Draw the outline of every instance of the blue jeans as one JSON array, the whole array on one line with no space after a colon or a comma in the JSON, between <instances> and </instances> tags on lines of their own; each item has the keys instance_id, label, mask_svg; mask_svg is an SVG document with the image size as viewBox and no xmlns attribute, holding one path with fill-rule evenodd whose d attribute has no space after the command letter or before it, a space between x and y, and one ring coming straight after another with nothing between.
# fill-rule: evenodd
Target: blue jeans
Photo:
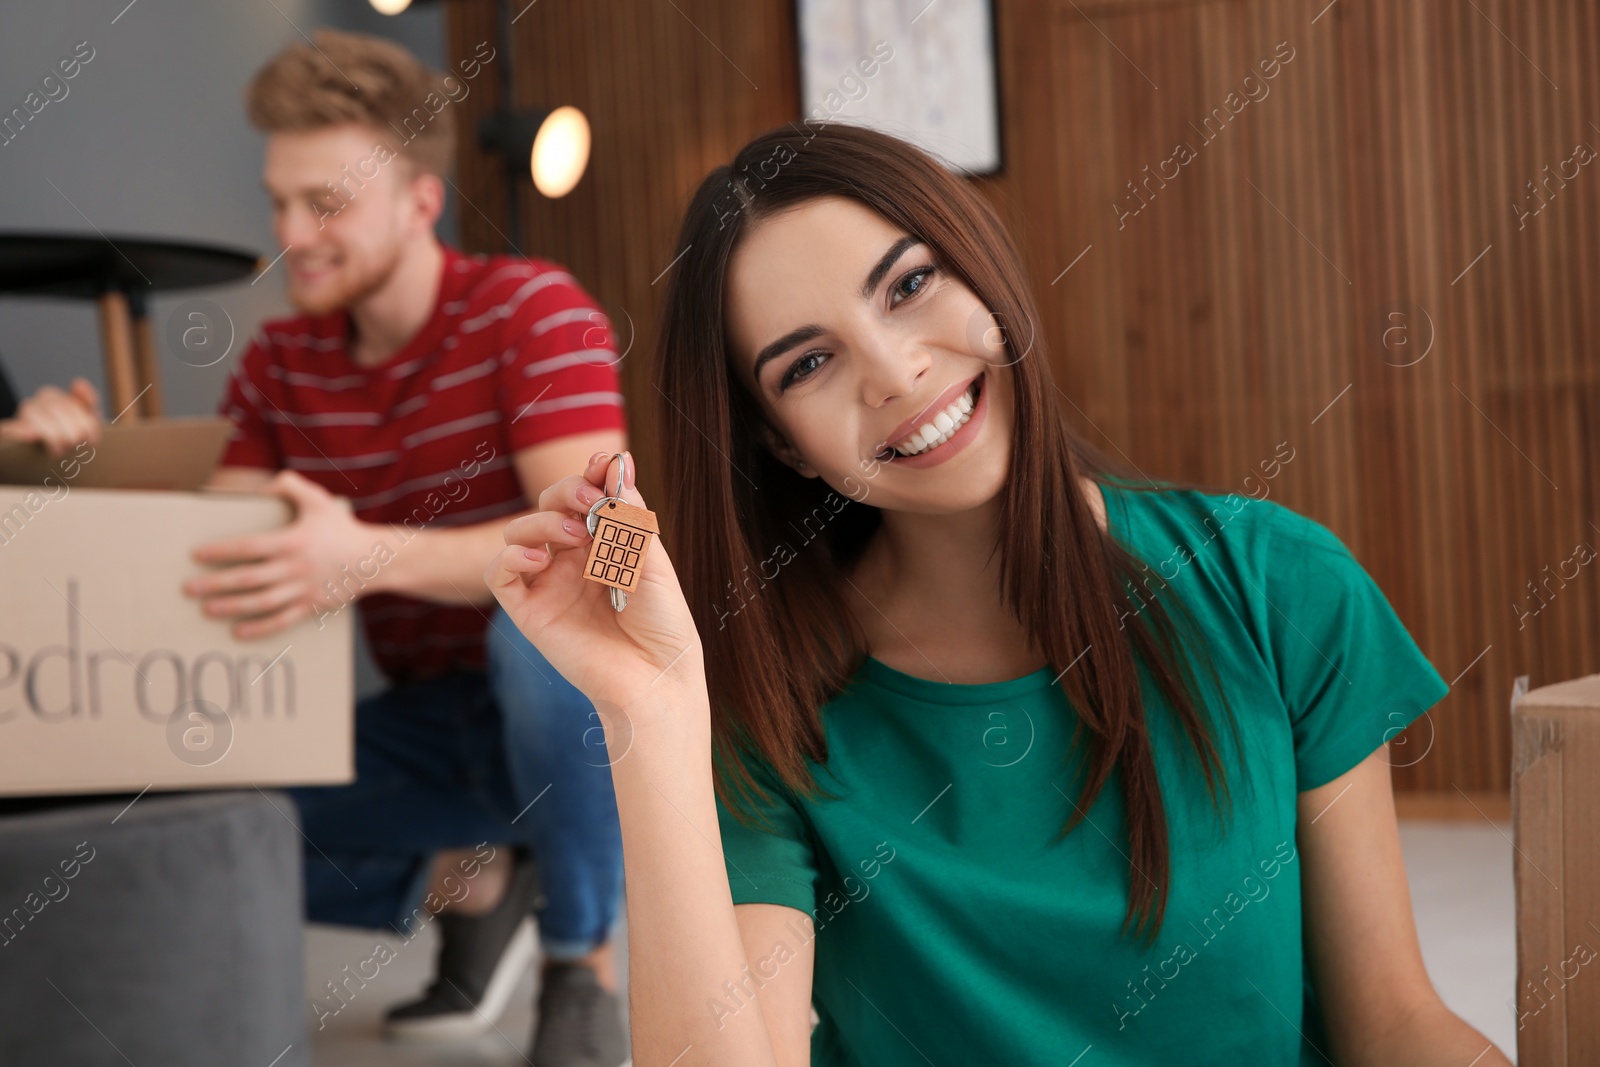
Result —
<instances>
[{"instance_id":1,"label":"blue jeans","mask_svg":"<svg viewBox=\"0 0 1600 1067\"><path fill-rule=\"evenodd\" d=\"M620 902L623 872L620 830L603 734L591 703L555 670L497 606L486 635L488 672L462 672L394 687L359 701L356 710L356 781L350 785L292 788L305 836L306 914L311 921L401 931L406 920L420 917L433 859L439 850L508 845L526 846L536 858L544 903L538 914L542 948L551 959L574 959L609 938Z\"/></svg>"}]
</instances>

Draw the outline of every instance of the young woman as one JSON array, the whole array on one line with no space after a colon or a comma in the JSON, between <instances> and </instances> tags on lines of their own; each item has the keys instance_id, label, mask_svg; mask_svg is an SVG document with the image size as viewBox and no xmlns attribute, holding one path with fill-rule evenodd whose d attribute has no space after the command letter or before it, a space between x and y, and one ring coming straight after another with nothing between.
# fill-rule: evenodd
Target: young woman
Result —
<instances>
[{"instance_id":1,"label":"young woman","mask_svg":"<svg viewBox=\"0 0 1600 1067\"><path fill-rule=\"evenodd\" d=\"M1421 964L1396 828L1384 743L1448 691L1365 572L1327 529L1274 503L1142 480L1092 449L1062 421L1019 253L974 189L909 145L857 127L803 125L761 135L699 187L682 229L655 369L666 493L639 587L619 614L602 586L582 578L588 508L609 490L642 507L631 463L599 455L514 522L485 580L521 630L599 709L616 787L627 866L633 1045L639 1067L951 1064L1506 1064L1504 1057L1439 1001Z\"/></svg>"}]
</instances>

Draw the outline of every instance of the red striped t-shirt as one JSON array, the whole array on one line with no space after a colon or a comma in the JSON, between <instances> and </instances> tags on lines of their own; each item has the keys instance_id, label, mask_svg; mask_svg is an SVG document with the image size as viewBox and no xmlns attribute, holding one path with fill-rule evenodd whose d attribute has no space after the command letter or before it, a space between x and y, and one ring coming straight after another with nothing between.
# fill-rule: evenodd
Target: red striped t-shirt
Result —
<instances>
[{"instance_id":1,"label":"red striped t-shirt","mask_svg":"<svg viewBox=\"0 0 1600 1067\"><path fill-rule=\"evenodd\" d=\"M221 465L295 470L334 494L350 498L359 520L398 526L402 539L423 528L464 526L502 518L530 509L512 461L513 452L564 436L626 427L610 322L574 278L553 262L505 257L466 256L446 247L442 281L433 313L414 338L380 366L360 367L347 352L348 318L344 312L269 321L236 366L220 411L235 423ZM340 601L357 600L375 662L393 682L423 679L458 669L483 670L487 609L383 593L359 596L382 559L352 561L334 592Z\"/></svg>"}]
</instances>

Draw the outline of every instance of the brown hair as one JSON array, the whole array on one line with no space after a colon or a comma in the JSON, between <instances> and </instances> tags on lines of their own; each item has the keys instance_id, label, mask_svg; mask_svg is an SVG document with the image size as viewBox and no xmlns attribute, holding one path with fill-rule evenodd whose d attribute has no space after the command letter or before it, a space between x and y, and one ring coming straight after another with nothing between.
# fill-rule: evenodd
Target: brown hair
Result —
<instances>
[{"instance_id":1,"label":"brown hair","mask_svg":"<svg viewBox=\"0 0 1600 1067\"><path fill-rule=\"evenodd\" d=\"M796 473L771 455L756 432L765 417L731 370L723 306L728 263L741 235L763 217L821 196L850 197L928 244L939 262L997 316L1013 367L1016 422L998 541L1004 599L1050 663L1079 718L1069 761L1087 755L1084 789L1062 835L1076 827L1114 771L1119 771L1128 827L1130 894L1124 923L1153 939L1164 915L1171 869L1166 819L1136 667L1137 653L1169 699L1200 764L1214 807L1228 786L1190 667L1149 568L1100 528L1078 480L1145 482L1074 433L1053 401L1050 370L1020 255L995 212L973 188L915 147L867 128L809 121L763 133L703 181L688 208L677 247L686 249L671 275L654 371L666 488L663 531L704 644L712 708L718 796L748 823L752 801L769 801L739 754L755 753L793 792L811 794L817 788L806 762L828 758L819 712L859 667L868 651L841 592L846 576L879 523L879 511ZM805 562L766 573L772 550L819 516L823 524L799 551ZM1131 610L1118 582L1153 594ZM1193 618L1173 595L1176 612L1193 628ZM742 600L732 620L730 593Z\"/></svg>"},{"instance_id":2,"label":"brown hair","mask_svg":"<svg viewBox=\"0 0 1600 1067\"><path fill-rule=\"evenodd\" d=\"M278 53L255 74L247 90L247 110L252 125L266 133L314 130L355 122L369 127L392 152L410 161L422 172L446 177L452 170L455 140L455 119L442 74L427 67L403 47L377 37L319 29L312 42L295 42Z\"/></svg>"}]
</instances>

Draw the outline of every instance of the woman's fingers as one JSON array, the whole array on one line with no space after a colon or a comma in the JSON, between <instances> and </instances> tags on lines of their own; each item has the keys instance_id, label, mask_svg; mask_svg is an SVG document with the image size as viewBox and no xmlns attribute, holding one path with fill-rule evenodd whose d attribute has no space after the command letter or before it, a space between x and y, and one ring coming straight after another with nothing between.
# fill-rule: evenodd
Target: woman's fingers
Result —
<instances>
[{"instance_id":1,"label":"woman's fingers","mask_svg":"<svg viewBox=\"0 0 1600 1067\"><path fill-rule=\"evenodd\" d=\"M586 515L589 507L603 496L601 489L585 475L573 475L558 481L545 489L540 495L537 505L538 511L561 511Z\"/></svg>"},{"instance_id":2,"label":"woman's fingers","mask_svg":"<svg viewBox=\"0 0 1600 1067\"><path fill-rule=\"evenodd\" d=\"M542 510L514 518L505 528L504 538L508 546L527 548L538 547L574 547L587 545L591 539L584 521L564 512Z\"/></svg>"},{"instance_id":3,"label":"woman's fingers","mask_svg":"<svg viewBox=\"0 0 1600 1067\"><path fill-rule=\"evenodd\" d=\"M607 480L608 468L615 453L597 452L590 459L583 472L560 480L548 487L541 493L537 506L539 510L565 510L586 514L589 507L604 495L608 486L614 487L616 479Z\"/></svg>"},{"instance_id":4,"label":"woman's fingers","mask_svg":"<svg viewBox=\"0 0 1600 1067\"><path fill-rule=\"evenodd\" d=\"M586 524L588 509L611 489L618 489L618 461L614 452L596 452L582 473L564 478L548 487L540 494L537 511L517 517L508 523L503 533L507 546L485 572L485 580L491 590L503 589L518 580L525 581L549 565L549 554L567 547L586 547L592 539ZM642 504L634 484L632 456L628 455L626 477L619 491L621 497Z\"/></svg>"},{"instance_id":5,"label":"woman's fingers","mask_svg":"<svg viewBox=\"0 0 1600 1067\"><path fill-rule=\"evenodd\" d=\"M636 486L637 478L636 465L630 451L625 453L626 460L625 467L613 457L608 458L604 477L608 492L617 488L619 472L624 476L620 491L615 494L621 499L635 506L649 508Z\"/></svg>"},{"instance_id":6,"label":"woman's fingers","mask_svg":"<svg viewBox=\"0 0 1600 1067\"><path fill-rule=\"evenodd\" d=\"M502 550L491 562L484 575L485 585L498 595L499 591L518 582L525 584L530 579L548 568L552 557L550 552L543 547L529 548L513 544Z\"/></svg>"},{"instance_id":7,"label":"woman's fingers","mask_svg":"<svg viewBox=\"0 0 1600 1067\"><path fill-rule=\"evenodd\" d=\"M615 453L601 451L594 454L591 458L583 473L584 477L597 485L603 486L603 477L614 457Z\"/></svg>"}]
</instances>

